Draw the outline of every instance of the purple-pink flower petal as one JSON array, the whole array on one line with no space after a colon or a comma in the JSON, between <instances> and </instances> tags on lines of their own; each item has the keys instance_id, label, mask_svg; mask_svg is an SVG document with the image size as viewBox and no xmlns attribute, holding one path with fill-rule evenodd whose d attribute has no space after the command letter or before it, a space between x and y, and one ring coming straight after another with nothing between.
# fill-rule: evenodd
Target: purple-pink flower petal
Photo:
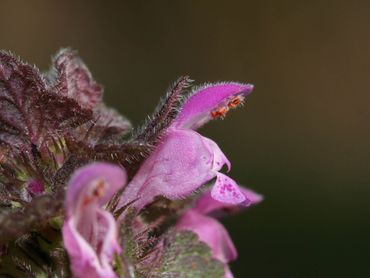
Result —
<instances>
[{"instance_id":1,"label":"purple-pink flower petal","mask_svg":"<svg viewBox=\"0 0 370 278\"><path fill-rule=\"evenodd\" d=\"M221 83L209 84L196 88L184 105L178 117L173 125L176 128L181 128L196 129L198 128L210 120L220 117L224 117L228 110L237 106L243 101L244 97L253 91L253 85L233 82L228 83Z\"/></svg>"},{"instance_id":2,"label":"purple-pink flower petal","mask_svg":"<svg viewBox=\"0 0 370 278\"><path fill-rule=\"evenodd\" d=\"M226 164L229 166L229 162L219 148L216 143L192 130L170 129L164 136L161 143L143 164L124 192L121 199L120 205L124 205L132 201L137 200L133 205L139 210L152 201L155 197L160 195L172 199L177 199L184 198L215 177L221 175L218 171ZM214 196L219 200L234 204L243 202L245 198L238 190L235 182L230 196L220 193ZM220 192L230 184L232 180L223 174L221 181L218 177L214 189Z\"/></svg>"},{"instance_id":3,"label":"purple-pink flower petal","mask_svg":"<svg viewBox=\"0 0 370 278\"><path fill-rule=\"evenodd\" d=\"M224 203L235 204L239 204L247 200L245 196L240 190L236 182L227 176L221 173L217 173L217 177L216 182L211 191L211 195L214 199Z\"/></svg>"},{"instance_id":4,"label":"purple-pink flower petal","mask_svg":"<svg viewBox=\"0 0 370 278\"><path fill-rule=\"evenodd\" d=\"M219 147L214 141L206 137L203 137L203 139L210 150L213 154L213 170L218 171L222 169L225 164L227 167L227 171L230 171L231 169L231 164Z\"/></svg>"},{"instance_id":5,"label":"purple-pink flower petal","mask_svg":"<svg viewBox=\"0 0 370 278\"><path fill-rule=\"evenodd\" d=\"M187 230L197 234L199 240L206 244L211 249L211 253L214 258L225 264L224 265L225 273L224 278L233 278L232 274L229 269L228 264L231 261L235 260L237 257L237 252L235 247L227 231L223 226L223 225L216 220L208 216L203 215L195 210L190 208L180 219L176 225L177 230Z\"/></svg>"},{"instance_id":6,"label":"purple-pink flower petal","mask_svg":"<svg viewBox=\"0 0 370 278\"><path fill-rule=\"evenodd\" d=\"M100 196L97 200L101 206L105 204L119 188L123 186L126 182L127 177L124 171L120 167L105 163L95 163L81 168L77 170L70 180L66 197L66 203L67 215L69 212L74 213L77 207L81 205L81 202L86 196L91 195L91 192L94 188L94 184L103 182L103 184L108 186L104 186L104 195Z\"/></svg>"},{"instance_id":7,"label":"purple-pink flower petal","mask_svg":"<svg viewBox=\"0 0 370 278\"><path fill-rule=\"evenodd\" d=\"M117 240L117 226L115 220L111 214L101 207L112 197L114 193L126 183L126 174L120 167L104 163L96 163L81 168L75 172L68 186L65 206L66 208L66 219L63 228L63 235L64 245L70 258L71 264L71 269L74 277L92 277L101 278L105 277L110 278L117 277L112 268L111 263L114 254L122 251Z\"/></svg>"},{"instance_id":8,"label":"purple-pink flower petal","mask_svg":"<svg viewBox=\"0 0 370 278\"><path fill-rule=\"evenodd\" d=\"M234 277L229 268L226 264L224 268L225 269L225 273L224 278L234 278Z\"/></svg>"},{"instance_id":9,"label":"purple-pink flower petal","mask_svg":"<svg viewBox=\"0 0 370 278\"><path fill-rule=\"evenodd\" d=\"M199 187L214 177L216 173L213 169L213 153L201 135L191 130L178 130L170 129L164 136L161 143L148 158L144 162L137 173L127 187L124 192L121 198L121 205L126 204L136 199L138 199L133 205L139 210L147 204L151 202L156 196L161 195L171 199L177 199L186 197Z\"/></svg>"},{"instance_id":10,"label":"purple-pink flower petal","mask_svg":"<svg viewBox=\"0 0 370 278\"><path fill-rule=\"evenodd\" d=\"M213 218L199 213L193 209L189 209L180 219L176 226L178 230L188 230L193 232L197 234L200 240L208 245L211 249L213 257L219 260L224 263L227 263L236 259L237 257L237 252L235 247L227 231L224 227L220 222Z\"/></svg>"},{"instance_id":11,"label":"purple-pink flower petal","mask_svg":"<svg viewBox=\"0 0 370 278\"><path fill-rule=\"evenodd\" d=\"M225 273L224 278L232 278L233 276L227 264L237 258L237 252L233 243L228 233L221 223L212 217L220 217L220 213L231 212L237 212L246 207L245 204L234 205L217 201L212 196L212 190L208 190L202 194L194 204L194 206L186 211L176 224L176 228L179 230L188 230L193 232L198 235L199 239L210 247L213 257L224 263L224 267ZM240 188L241 192L249 202L249 205L254 205L262 201L263 197L260 195L246 188Z\"/></svg>"},{"instance_id":12,"label":"purple-pink flower petal","mask_svg":"<svg viewBox=\"0 0 370 278\"><path fill-rule=\"evenodd\" d=\"M212 215L212 216L219 215L225 213L235 213L246 208L257 204L263 200L263 196L249 189L243 187L239 187L247 202L240 203L239 205L235 205L222 202L215 200L211 195L211 189L202 194L197 200L195 204L194 209L203 214Z\"/></svg>"}]
</instances>

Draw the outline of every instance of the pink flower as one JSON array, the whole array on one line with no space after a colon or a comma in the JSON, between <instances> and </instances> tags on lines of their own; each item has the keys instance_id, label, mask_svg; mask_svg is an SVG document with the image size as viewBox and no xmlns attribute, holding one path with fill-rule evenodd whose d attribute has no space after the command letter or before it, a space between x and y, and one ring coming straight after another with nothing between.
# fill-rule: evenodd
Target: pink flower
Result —
<instances>
[{"instance_id":1,"label":"pink flower","mask_svg":"<svg viewBox=\"0 0 370 278\"><path fill-rule=\"evenodd\" d=\"M136 199L134 206L139 210L152 201L155 197L160 195L172 199L184 198L212 179L216 178L211 194L212 198L221 202L232 204L240 204L249 202L241 192L235 181L219 171L226 165L230 171L231 164L215 142L199 134L195 130L210 120L224 117L228 110L234 108L242 102L245 96L251 92L253 88L251 84L229 83L218 83L197 88L187 100L178 116L163 136L162 140L150 156L142 165L139 170L122 195L120 205L124 205Z\"/></svg>"},{"instance_id":2,"label":"pink flower","mask_svg":"<svg viewBox=\"0 0 370 278\"><path fill-rule=\"evenodd\" d=\"M126 183L126 174L120 167L104 163L96 163L81 168L75 172L70 181L67 189L65 205L66 213L66 217L63 229L63 235L64 245L70 258L72 272L74 277L104 278L117 277L111 266L112 257L114 253L119 253L121 249L117 241L117 226L115 220L111 214L101 208L113 195L118 190Z\"/></svg>"},{"instance_id":3,"label":"pink flower","mask_svg":"<svg viewBox=\"0 0 370 278\"><path fill-rule=\"evenodd\" d=\"M44 193L45 191L44 183L36 179L30 179L26 184L24 190L21 191L21 195L22 199L28 202L31 202L33 198L38 196Z\"/></svg>"},{"instance_id":4,"label":"pink flower","mask_svg":"<svg viewBox=\"0 0 370 278\"><path fill-rule=\"evenodd\" d=\"M244 206L235 206L228 204L222 203L213 199L210 191L205 193L198 199L193 208L190 209L181 217L176 226L177 230L188 230L193 232L198 235L199 239L210 247L211 251L213 257L223 263L225 268L225 278L232 278L233 276L227 264L237 258L237 251L227 231L220 222L210 216L220 216L220 212L236 212L246 207ZM243 188L241 190L246 199L250 200L249 205L254 205L258 203L262 200L262 196L257 194L252 191Z\"/></svg>"},{"instance_id":5,"label":"pink flower","mask_svg":"<svg viewBox=\"0 0 370 278\"><path fill-rule=\"evenodd\" d=\"M31 180L27 185L27 187L26 188L28 193L33 197L37 196L43 193L44 191L44 187L43 183L37 180Z\"/></svg>"}]
</instances>

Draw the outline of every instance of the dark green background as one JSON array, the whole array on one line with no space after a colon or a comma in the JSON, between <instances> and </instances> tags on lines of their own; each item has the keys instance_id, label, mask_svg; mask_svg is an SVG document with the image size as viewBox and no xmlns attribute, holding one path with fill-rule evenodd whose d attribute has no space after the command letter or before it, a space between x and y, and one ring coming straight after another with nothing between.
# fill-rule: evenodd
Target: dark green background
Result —
<instances>
[{"instance_id":1,"label":"dark green background","mask_svg":"<svg viewBox=\"0 0 370 278\"><path fill-rule=\"evenodd\" d=\"M370 158L370 1L257 1L139 1L6 1L0 0L0 48L11 50L44 70L48 68L51 55L64 45L77 48L98 81L105 85L105 100L126 115L137 125L150 113L170 83L183 74L189 74L198 82L228 80L250 82L256 85L255 92L247 100L246 107L229 115L226 121L213 123L200 131L218 142L233 164L232 177L266 196L261 205L225 222L239 250L239 260L231 265L237 277L370 277L370 173L368 169Z\"/></svg>"}]
</instances>

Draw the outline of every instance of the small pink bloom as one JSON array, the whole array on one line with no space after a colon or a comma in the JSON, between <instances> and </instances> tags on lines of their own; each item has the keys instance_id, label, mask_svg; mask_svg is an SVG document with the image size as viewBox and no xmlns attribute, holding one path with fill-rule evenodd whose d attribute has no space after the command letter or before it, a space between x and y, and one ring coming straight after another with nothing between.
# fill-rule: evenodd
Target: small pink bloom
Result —
<instances>
[{"instance_id":1,"label":"small pink bloom","mask_svg":"<svg viewBox=\"0 0 370 278\"><path fill-rule=\"evenodd\" d=\"M44 192L44 186L42 182L37 180L31 180L27 185L26 190L27 188L27 191L30 195L32 197L38 196Z\"/></svg>"},{"instance_id":2,"label":"small pink bloom","mask_svg":"<svg viewBox=\"0 0 370 278\"><path fill-rule=\"evenodd\" d=\"M126 174L120 167L104 163L95 163L81 168L75 172L70 181L67 189L65 205L66 213L66 217L63 229L63 235L64 245L70 258L72 272L74 277L110 278L117 277L112 268L111 263L114 253L119 253L121 249L117 241L117 226L115 220L111 214L103 209L102 207L113 195L118 190L126 183Z\"/></svg>"},{"instance_id":3,"label":"small pink bloom","mask_svg":"<svg viewBox=\"0 0 370 278\"><path fill-rule=\"evenodd\" d=\"M176 226L178 230L188 230L193 232L199 236L199 240L207 244L211 248L212 256L225 264L236 259L237 257L237 252L235 247L228 233L224 227L220 222L213 218L202 214L198 212L194 209L189 209L180 219Z\"/></svg>"},{"instance_id":4,"label":"small pink bloom","mask_svg":"<svg viewBox=\"0 0 370 278\"><path fill-rule=\"evenodd\" d=\"M35 197L36 197L44 193L45 190L44 185L41 181L34 179L30 179L32 180L27 181L24 188L22 190L20 195L23 200L29 202Z\"/></svg>"},{"instance_id":5,"label":"small pink bloom","mask_svg":"<svg viewBox=\"0 0 370 278\"><path fill-rule=\"evenodd\" d=\"M195 90L185 103L177 118L164 135L161 142L150 156L142 165L122 196L120 205L124 205L136 199L134 206L139 210L152 201L156 196L161 195L171 199L184 198L212 179L216 178L211 194L215 200L231 204L240 204L249 202L242 193L234 180L219 172L225 164L230 169L231 164L215 142L201 135L194 130L210 120L219 117L223 117L229 109L233 108L242 102L245 95L249 94L253 88L251 84L229 83L220 83L201 87Z\"/></svg>"},{"instance_id":6,"label":"small pink bloom","mask_svg":"<svg viewBox=\"0 0 370 278\"><path fill-rule=\"evenodd\" d=\"M207 191L197 200L193 208L189 209L180 219L176 225L177 230L188 230L193 232L198 235L199 239L210 247L213 257L224 263L225 273L224 278L232 278L233 276L227 264L237 258L237 251L228 233L221 223L208 215L221 215L217 212L233 211L245 208L245 206L235 206L219 202L211 197L211 192ZM256 204L262 200L262 196L259 195L250 190L243 188L241 190L246 199L250 200L249 206Z\"/></svg>"}]
</instances>

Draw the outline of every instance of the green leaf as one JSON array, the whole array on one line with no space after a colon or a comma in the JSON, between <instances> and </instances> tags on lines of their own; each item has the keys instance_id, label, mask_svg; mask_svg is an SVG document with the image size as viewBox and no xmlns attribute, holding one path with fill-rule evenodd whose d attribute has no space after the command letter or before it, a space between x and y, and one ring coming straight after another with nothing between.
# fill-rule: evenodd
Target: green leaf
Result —
<instances>
[{"instance_id":1,"label":"green leaf","mask_svg":"<svg viewBox=\"0 0 370 278\"><path fill-rule=\"evenodd\" d=\"M211 278L224 277L224 267L222 263L212 257L210 248L205 244L199 241L198 237L193 232L188 231L172 234L167 238L165 239L164 246L165 250L162 258L162 262L158 269L156 269L150 277L173 278Z\"/></svg>"}]
</instances>

